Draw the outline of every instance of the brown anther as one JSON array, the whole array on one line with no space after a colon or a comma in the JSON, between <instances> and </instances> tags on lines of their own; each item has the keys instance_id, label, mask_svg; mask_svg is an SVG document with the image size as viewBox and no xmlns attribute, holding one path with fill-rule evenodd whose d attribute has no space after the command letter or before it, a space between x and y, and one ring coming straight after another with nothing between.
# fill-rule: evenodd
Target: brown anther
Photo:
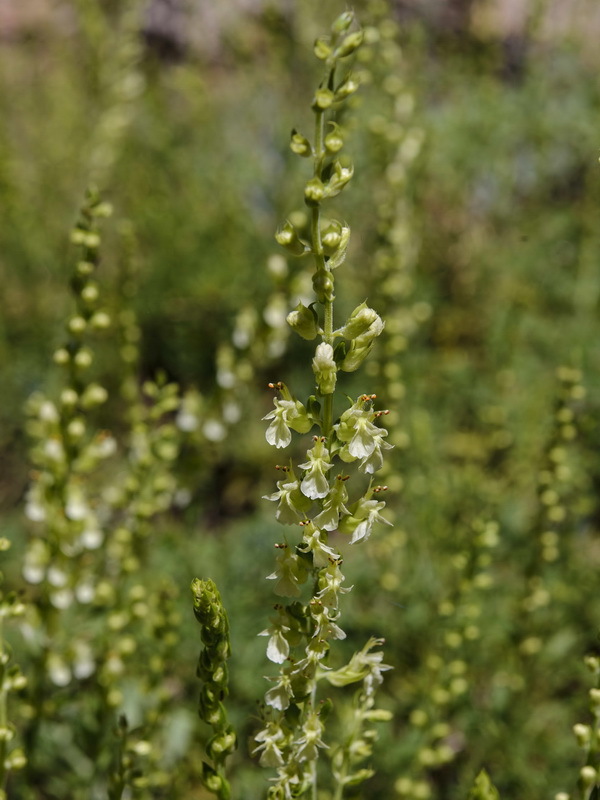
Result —
<instances>
[{"instance_id":1,"label":"brown anther","mask_svg":"<svg viewBox=\"0 0 600 800\"><path fill-rule=\"evenodd\" d=\"M319 437L315 435L314 437L313 435L313 441L316 442L318 441Z\"/></svg>"},{"instance_id":2,"label":"brown anther","mask_svg":"<svg viewBox=\"0 0 600 800\"><path fill-rule=\"evenodd\" d=\"M376 394L372 394L370 397L371 400L375 400L377 397L377 395Z\"/></svg>"},{"instance_id":3,"label":"brown anther","mask_svg":"<svg viewBox=\"0 0 600 800\"><path fill-rule=\"evenodd\" d=\"M342 480L345 481L349 480L350 476L351 475L347 475L343 477Z\"/></svg>"},{"instance_id":4,"label":"brown anther","mask_svg":"<svg viewBox=\"0 0 600 800\"><path fill-rule=\"evenodd\" d=\"M268 388L273 389L277 388L276 387L274 383L270 382L269 384L268 382Z\"/></svg>"},{"instance_id":5,"label":"brown anther","mask_svg":"<svg viewBox=\"0 0 600 800\"><path fill-rule=\"evenodd\" d=\"M320 439L321 442L325 442L326 441L326 437L325 436L321 436Z\"/></svg>"},{"instance_id":6,"label":"brown anther","mask_svg":"<svg viewBox=\"0 0 600 800\"><path fill-rule=\"evenodd\" d=\"M281 470L283 468L279 465L275 465L275 469L277 470Z\"/></svg>"}]
</instances>

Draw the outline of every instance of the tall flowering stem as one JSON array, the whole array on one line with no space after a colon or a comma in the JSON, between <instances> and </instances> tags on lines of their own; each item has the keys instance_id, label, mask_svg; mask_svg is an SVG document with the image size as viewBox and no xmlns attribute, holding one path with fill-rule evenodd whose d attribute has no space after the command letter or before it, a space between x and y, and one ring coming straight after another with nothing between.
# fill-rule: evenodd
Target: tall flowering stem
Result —
<instances>
[{"instance_id":1,"label":"tall flowering stem","mask_svg":"<svg viewBox=\"0 0 600 800\"><path fill-rule=\"evenodd\" d=\"M216 585L210 580L197 579L192 582L193 606L195 616L201 627L201 636L204 647L200 654L196 673L202 684L199 706L199 717L213 728L213 734L206 745L206 753L212 763L204 761L202 767L202 777L205 787L220 800L230 800L231 796L230 786L225 776L225 763L227 758L235 749L237 745L236 735L228 719L223 703L228 693L228 678L227 661L231 654L228 618Z\"/></svg>"},{"instance_id":2,"label":"tall flowering stem","mask_svg":"<svg viewBox=\"0 0 600 800\"><path fill-rule=\"evenodd\" d=\"M317 40L314 53L325 64L325 74L311 101L315 119L313 142L294 129L290 145L297 155L313 159L313 170L304 190L304 200L310 211L310 226L304 233L287 220L275 235L278 242L295 256L311 255L314 261L313 284L316 300L307 307L301 303L288 315L289 326L308 342L320 338L311 360L316 392L302 404L281 381L269 385L275 391L274 408L268 415L267 442L277 448L288 448L295 433L312 435L303 463L281 465L277 491L266 498L277 503L276 519L285 526L300 526L299 536L292 534L277 545L276 569L270 576L277 596L292 599L275 605L270 627L261 634L269 637L266 656L280 668L265 696L264 725L255 738L260 764L277 770L267 796L272 800L308 795L315 800L318 794L317 761L323 752L331 757L330 781L336 800L343 798L346 787L355 786L372 775L371 769L359 768L359 762L370 756L375 734L369 723L390 718L386 711L374 708L374 694L388 666L382 663L381 640L372 638L346 665L334 670L328 663L331 641L347 637L339 624L341 596L352 589L346 586L338 544L329 542L330 533L344 534L352 544L367 540L378 523L391 524L380 514L386 505L380 496L387 487L375 485L373 476L383 465L387 431L377 424L386 411L375 411L375 394L362 394L335 419L335 394L339 373L357 371L385 326L378 314L363 301L339 329L334 329L335 271L345 262L351 230L345 222L322 215L323 206L345 188L354 175L351 163L338 157L345 141L342 129L335 119L338 111L359 86L352 76L339 70L362 43L362 31L356 29L353 12L345 12L333 23L329 36ZM327 743L325 723L333 702L328 698L319 699L319 684L323 681L338 688L358 683L347 734L341 743ZM355 464L354 475L346 474L347 464Z\"/></svg>"}]
</instances>

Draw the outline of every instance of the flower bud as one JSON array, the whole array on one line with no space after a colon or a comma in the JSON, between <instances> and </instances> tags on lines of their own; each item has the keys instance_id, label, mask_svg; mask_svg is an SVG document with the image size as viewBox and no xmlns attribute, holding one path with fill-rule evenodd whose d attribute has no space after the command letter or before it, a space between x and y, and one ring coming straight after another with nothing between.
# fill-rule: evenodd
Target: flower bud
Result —
<instances>
[{"instance_id":1,"label":"flower bud","mask_svg":"<svg viewBox=\"0 0 600 800\"><path fill-rule=\"evenodd\" d=\"M334 35L342 35L346 33L350 27L354 19L354 13L348 10L342 13L333 23L331 27L331 30Z\"/></svg>"},{"instance_id":2,"label":"flower bud","mask_svg":"<svg viewBox=\"0 0 600 800\"><path fill-rule=\"evenodd\" d=\"M330 224L322 233L322 243L327 254L330 255L337 250L341 242L342 234L342 224L335 220L330 223Z\"/></svg>"},{"instance_id":3,"label":"flower bud","mask_svg":"<svg viewBox=\"0 0 600 800\"><path fill-rule=\"evenodd\" d=\"M326 270L317 270L313 276L313 288L320 303L331 302L334 298L334 283L332 275Z\"/></svg>"},{"instance_id":4,"label":"flower bud","mask_svg":"<svg viewBox=\"0 0 600 800\"><path fill-rule=\"evenodd\" d=\"M66 348L58 348L53 355L53 359L55 364L60 365L64 365L68 363L70 359L70 354Z\"/></svg>"},{"instance_id":5,"label":"flower bud","mask_svg":"<svg viewBox=\"0 0 600 800\"><path fill-rule=\"evenodd\" d=\"M93 356L90 350L86 348L83 348L77 352L74 357L74 362L77 367L81 369L88 369L91 365L93 360Z\"/></svg>"},{"instance_id":6,"label":"flower bud","mask_svg":"<svg viewBox=\"0 0 600 800\"><path fill-rule=\"evenodd\" d=\"M350 75L349 75L336 90L335 97L336 101L343 100L356 92L359 87L359 82Z\"/></svg>"},{"instance_id":7,"label":"flower bud","mask_svg":"<svg viewBox=\"0 0 600 800\"><path fill-rule=\"evenodd\" d=\"M591 728L587 725L581 724L577 724L573 726L573 732L576 738L577 742L579 746L584 748L588 746L590 742L591 736Z\"/></svg>"},{"instance_id":8,"label":"flower bud","mask_svg":"<svg viewBox=\"0 0 600 800\"><path fill-rule=\"evenodd\" d=\"M329 44L326 40L322 38L318 38L315 42L314 47L314 52L317 58L324 61L328 59L331 56L332 52L331 46Z\"/></svg>"},{"instance_id":9,"label":"flower bud","mask_svg":"<svg viewBox=\"0 0 600 800\"><path fill-rule=\"evenodd\" d=\"M308 139L293 128L291 136L290 147L293 152L303 157L308 157L312 155L312 148Z\"/></svg>"},{"instance_id":10,"label":"flower bud","mask_svg":"<svg viewBox=\"0 0 600 800\"><path fill-rule=\"evenodd\" d=\"M587 765L580 769L579 776L580 774L580 784L584 792L588 792L594 785L598 777L598 773L596 771L593 766Z\"/></svg>"},{"instance_id":11,"label":"flower bud","mask_svg":"<svg viewBox=\"0 0 600 800\"><path fill-rule=\"evenodd\" d=\"M304 306L301 301L295 309L287 315L287 321L291 328L303 338L307 340L313 340L318 332L317 317L315 312L312 308Z\"/></svg>"},{"instance_id":12,"label":"flower bud","mask_svg":"<svg viewBox=\"0 0 600 800\"><path fill-rule=\"evenodd\" d=\"M324 111L331 107L335 98L333 91L325 87L320 87L315 93L315 94L312 106L315 111Z\"/></svg>"},{"instance_id":13,"label":"flower bud","mask_svg":"<svg viewBox=\"0 0 600 800\"><path fill-rule=\"evenodd\" d=\"M336 154L343 146L344 142L341 133L341 128L334 121L329 123L332 128L325 137L324 142L328 154Z\"/></svg>"},{"instance_id":14,"label":"flower bud","mask_svg":"<svg viewBox=\"0 0 600 800\"><path fill-rule=\"evenodd\" d=\"M89 304L93 303L98 299L99 293L97 285L93 283L90 283L84 287L81 292L81 297L84 302Z\"/></svg>"},{"instance_id":15,"label":"flower bud","mask_svg":"<svg viewBox=\"0 0 600 800\"><path fill-rule=\"evenodd\" d=\"M310 206L318 205L325 195L325 188L322 181L318 177L314 177L306 184L304 193L305 195L305 203Z\"/></svg>"},{"instance_id":16,"label":"flower bud","mask_svg":"<svg viewBox=\"0 0 600 800\"><path fill-rule=\"evenodd\" d=\"M351 179L354 171L353 166L347 167L343 167L341 163L336 160L333 166L334 166L333 172L325 188L326 196L331 197L337 196Z\"/></svg>"},{"instance_id":17,"label":"flower bud","mask_svg":"<svg viewBox=\"0 0 600 800\"><path fill-rule=\"evenodd\" d=\"M344 38L340 46L335 51L334 55L339 58L349 56L359 48L363 41L364 35L362 29L351 33Z\"/></svg>"},{"instance_id":18,"label":"flower bud","mask_svg":"<svg viewBox=\"0 0 600 800\"><path fill-rule=\"evenodd\" d=\"M319 391L323 395L333 394L335 387L337 376L337 367L333 355L333 349L331 345L324 342L317 346L312 365Z\"/></svg>"},{"instance_id":19,"label":"flower bud","mask_svg":"<svg viewBox=\"0 0 600 800\"><path fill-rule=\"evenodd\" d=\"M300 238L296 229L292 223L288 221L286 221L283 227L276 232L275 238L278 243L294 255L300 256L309 251L308 247Z\"/></svg>"},{"instance_id":20,"label":"flower bud","mask_svg":"<svg viewBox=\"0 0 600 800\"><path fill-rule=\"evenodd\" d=\"M86 320L81 316L77 315L72 317L68 322L67 326L69 331L73 334L77 335L82 334L85 330L87 325Z\"/></svg>"},{"instance_id":21,"label":"flower bud","mask_svg":"<svg viewBox=\"0 0 600 800\"><path fill-rule=\"evenodd\" d=\"M93 314L89 321L92 327L97 330L104 330L110 327L111 322L110 317L106 312L102 311L98 311Z\"/></svg>"},{"instance_id":22,"label":"flower bud","mask_svg":"<svg viewBox=\"0 0 600 800\"><path fill-rule=\"evenodd\" d=\"M364 301L361 305L354 309L350 317L343 328L341 332L345 339L353 340L366 332L376 320L380 319L378 314L373 309L368 307Z\"/></svg>"}]
</instances>

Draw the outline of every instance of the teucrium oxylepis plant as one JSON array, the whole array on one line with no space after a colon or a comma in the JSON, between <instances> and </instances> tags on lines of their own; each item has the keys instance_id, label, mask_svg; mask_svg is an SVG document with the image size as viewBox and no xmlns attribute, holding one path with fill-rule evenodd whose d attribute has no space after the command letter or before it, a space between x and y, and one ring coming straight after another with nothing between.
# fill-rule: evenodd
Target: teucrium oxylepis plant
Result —
<instances>
[{"instance_id":1,"label":"teucrium oxylepis plant","mask_svg":"<svg viewBox=\"0 0 600 800\"><path fill-rule=\"evenodd\" d=\"M387 433L375 423L384 412L374 410L375 394L362 394L335 420L334 401L339 372L355 372L367 356L384 325L378 314L364 302L357 307L339 330L334 328L335 272L345 261L351 230L344 221L322 218L323 203L337 196L353 178L353 166L337 157L344 144L343 131L333 117L343 103L358 87L351 74L337 74L338 66L361 45L362 31L353 29L353 12L345 12L333 23L330 36L316 41L314 54L325 63L325 75L312 100L315 123L313 141L294 129L290 148L301 157L312 158L313 174L305 185L304 200L310 211L310 233L306 237L287 220L275 237L294 256L312 255L314 262L313 284L316 300L309 307L300 303L288 316L289 325L306 341L320 339L311 358L317 393L302 404L283 383L270 384L276 393L265 438L276 448L285 448L292 442L292 431L305 434L315 430L304 461L279 467L283 475L270 499L278 503L276 517L281 524L301 526L301 540L291 535L278 545L277 565L271 576L276 594L292 601L277 604L268 631L267 657L280 668L265 696L264 726L255 738L261 765L277 769L268 798L317 797L317 761L321 752L328 752L332 765L334 798L342 798L346 787L363 782L373 771L358 766L371 752L375 732L369 728L370 722L389 718L387 712L374 708L374 693L387 666L382 663L381 640L373 638L342 667L334 670L327 664L331 641L347 636L340 626L340 597L352 589L346 586L338 545L328 540L335 531L348 536L353 544L368 539L376 522L387 522L381 514L385 504L380 498L385 487L375 485L373 475L382 467ZM332 701L319 699L318 688L324 680L331 686L359 685L341 743L328 743L324 725ZM351 493L345 465L355 462L369 484ZM313 587L308 600L301 600L305 583Z\"/></svg>"}]
</instances>

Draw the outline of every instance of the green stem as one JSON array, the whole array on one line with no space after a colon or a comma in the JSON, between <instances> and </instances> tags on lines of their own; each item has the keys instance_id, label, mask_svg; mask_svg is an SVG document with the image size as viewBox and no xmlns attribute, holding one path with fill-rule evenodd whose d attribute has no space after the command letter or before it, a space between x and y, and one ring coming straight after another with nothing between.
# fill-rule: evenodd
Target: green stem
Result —
<instances>
[{"instance_id":1,"label":"green stem","mask_svg":"<svg viewBox=\"0 0 600 800\"><path fill-rule=\"evenodd\" d=\"M325 120L325 112L318 109L315 113L315 128L314 177L320 178L326 153L324 146ZM312 242L316 269L327 271L321 235L320 222L320 204L313 206L311 224ZM325 300L324 308L323 341L333 346L333 300ZM333 421L333 395L324 395L323 421L322 430L324 437L330 437Z\"/></svg>"}]
</instances>

